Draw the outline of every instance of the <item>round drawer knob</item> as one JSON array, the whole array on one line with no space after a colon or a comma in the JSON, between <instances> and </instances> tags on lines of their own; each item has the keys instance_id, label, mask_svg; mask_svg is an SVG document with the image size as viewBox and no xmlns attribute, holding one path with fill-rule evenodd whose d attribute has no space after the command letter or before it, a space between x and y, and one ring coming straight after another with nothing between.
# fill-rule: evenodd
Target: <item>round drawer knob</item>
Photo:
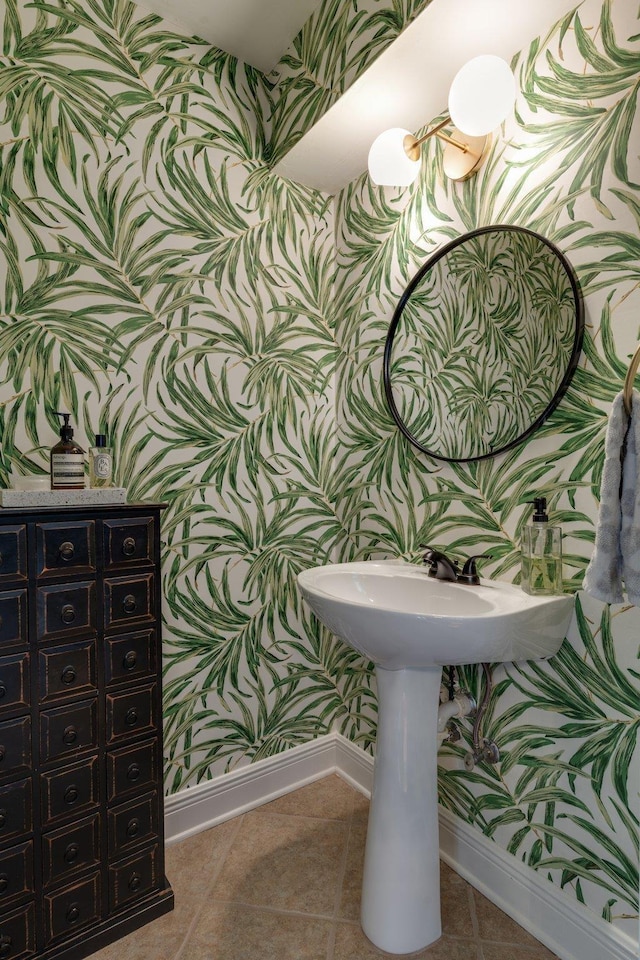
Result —
<instances>
[{"instance_id":1,"label":"round drawer knob","mask_svg":"<svg viewBox=\"0 0 640 960\"><path fill-rule=\"evenodd\" d=\"M61 674L61 679L64 684L72 684L77 679L77 675L76 671L74 667L69 665L64 668Z\"/></svg>"},{"instance_id":2,"label":"round drawer knob","mask_svg":"<svg viewBox=\"0 0 640 960\"><path fill-rule=\"evenodd\" d=\"M71 726L66 727L63 733L63 742L67 745L72 745L77 742L78 737L78 733L76 728L72 724Z\"/></svg>"},{"instance_id":3,"label":"round drawer knob","mask_svg":"<svg viewBox=\"0 0 640 960\"><path fill-rule=\"evenodd\" d=\"M130 594L125 596L123 602L122 606L125 613L132 613L136 610L137 604L136 598Z\"/></svg>"},{"instance_id":4,"label":"round drawer knob","mask_svg":"<svg viewBox=\"0 0 640 960\"><path fill-rule=\"evenodd\" d=\"M62 607L61 613L61 617L62 621L66 624L71 624L76 618L76 611L72 604L67 604Z\"/></svg>"},{"instance_id":5,"label":"round drawer knob","mask_svg":"<svg viewBox=\"0 0 640 960\"><path fill-rule=\"evenodd\" d=\"M7 688L5 683L1 681L0 682L0 699L2 699L6 696L7 692Z\"/></svg>"},{"instance_id":6,"label":"round drawer knob","mask_svg":"<svg viewBox=\"0 0 640 960\"><path fill-rule=\"evenodd\" d=\"M139 889L142 883L142 879L140 875L134 872L129 879L128 884L129 890L135 891Z\"/></svg>"},{"instance_id":7,"label":"round drawer knob","mask_svg":"<svg viewBox=\"0 0 640 960\"><path fill-rule=\"evenodd\" d=\"M0 745L0 762L3 761L6 755L6 749L4 745Z\"/></svg>"},{"instance_id":8,"label":"round drawer knob","mask_svg":"<svg viewBox=\"0 0 640 960\"><path fill-rule=\"evenodd\" d=\"M130 727L135 726L138 722L138 713L137 708L132 707L127 710L125 717L125 725Z\"/></svg>"},{"instance_id":9,"label":"round drawer knob","mask_svg":"<svg viewBox=\"0 0 640 960\"><path fill-rule=\"evenodd\" d=\"M74 903L69 906L66 912L66 918L69 923L75 923L79 919L80 915L80 910L77 904Z\"/></svg>"},{"instance_id":10,"label":"round drawer knob","mask_svg":"<svg viewBox=\"0 0 640 960\"><path fill-rule=\"evenodd\" d=\"M122 552L125 556L130 557L135 553L136 547L136 540L132 537L126 537L122 544Z\"/></svg>"},{"instance_id":11,"label":"round drawer knob","mask_svg":"<svg viewBox=\"0 0 640 960\"><path fill-rule=\"evenodd\" d=\"M71 560L74 556L75 548L73 543L69 541L64 541L59 548L59 552L61 559L67 562Z\"/></svg>"},{"instance_id":12,"label":"round drawer knob","mask_svg":"<svg viewBox=\"0 0 640 960\"><path fill-rule=\"evenodd\" d=\"M135 837L139 833L140 827L140 822L138 818L134 817L128 823L126 829L126 835L131 838Z\"/></svg>"},{"instance_id":13,"label":"round drawer knob","mask_svg":"<svg viewBox=\"0 0 640 960\"><path fill-rule=\"evenodd\" d=\"M135 651L131 650L124 655L122 663L124 668L128 669L132 669L136 666L137 662L137 655Z\"/></svg>"},{"instance_id":14,"label":"round drawer knob","mask_svg":"<svg viewBox=\"0 0 640 960\"><path fill-rule=\"evenodd\" d=\"M141 771L139 764L134 762L129 765L127 769L126 776L129 781L135 781L140 777Z\"/></svg>"},{"instance_id":15,"label":"round drawer knob","mask_svg":"<svg viewBox=\"0 0 640 960\"><path fill-rule=\"evenodd\" d=\"M10 935L2 935L0 938L0 958L8 958L11 954L13 946L13 941Z\"/></svg>"},{"instance_id":16,"label":"round drawer knob","mask_svg":"<svg viewBox=\"0 0 640 960\"><path fill-rule=\"evenodd\" d=\"M78 857L80 850L78 843L70 843L66 848L63 856L66 863L70 864L74 862Z\"/></svg>"},{"instance_id":17,"label":"round drawer knob","mask_svg":"<svg viewBox=\"0 0 640 960\"><path fill-rule=\"evenodd\" d=\"M9 878L7 874L3 873L0 876L0 894L5 893L9 886Z\"/></svg>"},{"instance_id":18,"label":"round drawer knob","mask_svg":"<svg viewBox=\"0 0 640 960\"><path fill-rule=\"evenodd\" d=\"M6 809L0 809L0 829L4 827L6 825L7 817L7 813Z\"/></svg>"},{"instance_id":19,"label":"round drawer knob","mask_svg":"<svg viewBox=\"0 0 640 960\"><path fill-rule=\"evenodd\" d=\"M69 785L65 791L64 796L65 803L72 804L77 801L79 795L79 791L75 785Z\"/></svg>"}]
</instances>

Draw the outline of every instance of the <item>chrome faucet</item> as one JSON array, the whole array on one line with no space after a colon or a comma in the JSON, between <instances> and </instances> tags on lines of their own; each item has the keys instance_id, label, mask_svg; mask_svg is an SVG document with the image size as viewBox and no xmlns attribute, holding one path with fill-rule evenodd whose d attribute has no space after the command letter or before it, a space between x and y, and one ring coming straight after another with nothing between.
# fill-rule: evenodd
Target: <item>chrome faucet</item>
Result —
<instances>
[{"instance_id":1,"label":"chrome faucet","mask_svg":"<svg viewBox=\"0 0 640 960\"><path fill-rule=\"evenodd\" d=\"M452 561L443 553L426 546L422 561L429 565L428 575L439 580L475 585L480 584L480 578L477 569L476 561L480 559L491 559L491 555L475 555L467 559L461 572L457 561Z\"/></svg>"}]
</instances>

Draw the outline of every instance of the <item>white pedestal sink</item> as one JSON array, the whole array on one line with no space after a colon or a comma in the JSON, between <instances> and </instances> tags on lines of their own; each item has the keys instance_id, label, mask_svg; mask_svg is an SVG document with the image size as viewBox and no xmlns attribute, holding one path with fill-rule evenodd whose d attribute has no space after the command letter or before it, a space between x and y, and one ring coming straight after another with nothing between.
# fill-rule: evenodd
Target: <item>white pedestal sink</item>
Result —
<instances>
[{"instance_id":1,"label":"white pedestal sink","mask_svg":"<svg viewBox=\"0 0 640 960\"><path fill-rule=\"evenodd\" d=\"M440 937L439 853L437 787L437 722L442 665L546 658L557 653L571 620L574 597L531 597L512 584L483 580L478 587L430 579L425 568L397 561L369 561L317 567L299 574L298 581L304 599L328 628L376 664L379 715L373 786L366 846L361 915L363 931L375 945L386 952L401 954L420 950Z\"/></svg>"}]
</instances>

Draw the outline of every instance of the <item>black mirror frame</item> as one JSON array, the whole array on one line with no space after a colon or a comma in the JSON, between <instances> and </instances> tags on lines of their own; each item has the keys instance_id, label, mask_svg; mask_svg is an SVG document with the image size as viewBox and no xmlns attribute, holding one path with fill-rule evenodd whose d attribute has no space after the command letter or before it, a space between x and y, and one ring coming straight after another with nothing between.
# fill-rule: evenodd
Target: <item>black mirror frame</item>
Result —
<instances>
[{"instance_id":1,"label":"black mirror frame","mask_svg":"<svg viewBox=\"0 0 640 960\"><path fill-rule=\"evenodd\" d=\"M515 447L536 431L557 407L568 388L578 365L584 336L584 307L580 288L574 271L568 260L555 244L533 230L524 227L506 224L501 224L480 228L468 232L439 248L418 271L406 288L402 295L391 320L385 343L383 365L383 384L388 407L400 431L413 446L434 459L449 462L461 463L478 461L494 457ZM528 428L511 442L488 453L472 457L446 457L424 446L409 431L399 413L393 397L390 372L393 341L404 308L416 287L431 268L452 250L471 238L494 232L516 232L534 237L548 247L561 263L569 279L575 303L575 328L572 352L563 378L556 392L545 409Z\"/></svg>"}]
</instances>

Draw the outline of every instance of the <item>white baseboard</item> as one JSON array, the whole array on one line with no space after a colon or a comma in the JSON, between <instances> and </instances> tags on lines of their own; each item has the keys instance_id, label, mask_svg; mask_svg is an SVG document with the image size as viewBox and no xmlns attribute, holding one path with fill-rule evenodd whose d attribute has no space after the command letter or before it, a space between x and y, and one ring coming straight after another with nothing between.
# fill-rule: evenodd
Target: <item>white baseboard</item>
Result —
<instances>
[{"instance_id":1,"label":"white baseboard","mask_svg":"<svg viewBox=\"0 0 640 960\"><path fill-rule=\"evenodd\" d=\"M441 809L440 814L440 851L442 859L484 895L563 960L638 960L638 946L630 937L602 919L502 849L470 825Z\"/></svg>"},{"instance_id":2,"label":"white baseboard","mask_svg":"<svg viewBox=\"0 0 640 960\"><path fill-rule=\"evenodd\" d=\"M167 843L171 844L209 828L337 771L336 762L336 734L331 733L275 756L238 769L165 798L165 834Z\"/></svg>"},{"instance_id":3,"label":"white baseboard","mask_svg":"<svg viewBox=\"0 0 640 960\"><path fill-rule=\"evenodd\" d=\"M442 809L440 815L440 849L442 858L477 889L563 960L638 960L638 943L588 910L557 887L510 855L468 824ZM370 796L373 782L373 758L339 734L332 733L272 758L253 764L165 798L165 830L168 843L173 843L238 815L332 773L337 774L365 795Z\"/></svg>"}]
</instances>

